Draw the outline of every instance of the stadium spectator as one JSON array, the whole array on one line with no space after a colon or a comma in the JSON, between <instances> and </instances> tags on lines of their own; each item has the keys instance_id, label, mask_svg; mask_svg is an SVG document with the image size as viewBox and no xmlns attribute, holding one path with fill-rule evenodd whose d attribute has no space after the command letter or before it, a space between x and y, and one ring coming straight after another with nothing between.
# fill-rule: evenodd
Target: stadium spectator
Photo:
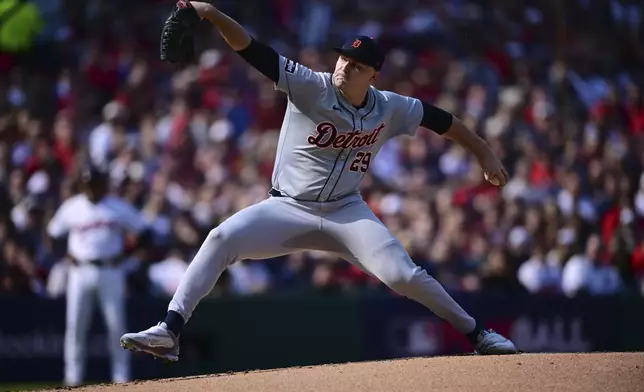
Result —
<instances>
[{"instance_id":1,"label":"stadium spectator","mask_svg":"<svg viewBox=\"0 0 644 392\"><path fill-rule=\"evenodd\" d=\"M576 255L567 261L563 270L562 281L562 285L563 291L567 296L572 297L579 295L594 295L598 296L615 294L622 289L622 282L618 272L615 266L605 263L602 259L602 255L603 251L599 235L593 235L588 239L585 252Z\"/></svg>"},{"instance_id":2,"label":"stadium spectator","mask_svg":"<svg viewBox=\"0 0 644 392\"><path fill-rule=\"evenodd\" d=\"M562 271L558 258L548 256L540 246L534 248L532 257L519 266L518 274L518 278L521 283L529 292L534 294L541 293L561 293Z\"/></svg>"}]
</instances>

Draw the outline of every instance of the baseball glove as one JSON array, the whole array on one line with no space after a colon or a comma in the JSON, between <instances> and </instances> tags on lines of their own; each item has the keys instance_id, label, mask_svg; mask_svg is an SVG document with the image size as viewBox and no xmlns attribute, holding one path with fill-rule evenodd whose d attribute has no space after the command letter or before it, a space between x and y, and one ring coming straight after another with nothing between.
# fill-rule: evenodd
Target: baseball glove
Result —
<instances>
[{"instance_id":1,"label":"baseball glove","mask_svg":"<svg viewBox=\"0 0 644 392\"><path fill-rule=\"evenodd\" d=\"M201 20L196 11L190 2L186 0L178 0L172 12L165 21L162 32L160 44L160 60L175 64L186 64L193 60L195 55L193 35L196 27Z\"/></svg>"}]
</instances>

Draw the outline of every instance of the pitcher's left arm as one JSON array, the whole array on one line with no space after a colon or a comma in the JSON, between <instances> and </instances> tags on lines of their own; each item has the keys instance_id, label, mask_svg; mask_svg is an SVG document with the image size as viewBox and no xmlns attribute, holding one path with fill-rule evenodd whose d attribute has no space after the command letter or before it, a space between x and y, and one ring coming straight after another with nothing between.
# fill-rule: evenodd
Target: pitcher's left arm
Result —
<instances>
[{"instance_id":1,"label":"pitcher's left arm","mask_svg":"<svg viewBox=\"0 0 644 392\"><path fill-rule=\"evenodd\" d=\"M403 134L414 135L418 127L424 127L457 143L474 155L477 159L485 175L485 179L494 185L504 186L509 178L509 174L486 141L469 128L459 119L449 112L419 99L391 93L390 98L396 105L395 115L400 121L399 133Z\"/></svg>"}]
</instances>

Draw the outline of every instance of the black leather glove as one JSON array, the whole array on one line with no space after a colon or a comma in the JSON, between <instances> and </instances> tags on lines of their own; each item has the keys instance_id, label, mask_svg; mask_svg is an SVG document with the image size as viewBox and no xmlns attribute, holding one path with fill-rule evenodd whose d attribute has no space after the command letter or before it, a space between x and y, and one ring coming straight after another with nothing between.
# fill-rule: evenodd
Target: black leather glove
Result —
<instances>
[{"instance_id":1,"label":"black leather glove","mask_svg":"<svg viewBox=\"0 0 644 392\"><path fill-rule=\"evenodd\" d=\"M175 64L183 64L191 62L195 58L195 53L193 35L196 27L201 20L196 11L190 2L186 0L178 0L172 12L165 21L162 32L160 44L160 60Z\"/></svg>"}]
</instances>

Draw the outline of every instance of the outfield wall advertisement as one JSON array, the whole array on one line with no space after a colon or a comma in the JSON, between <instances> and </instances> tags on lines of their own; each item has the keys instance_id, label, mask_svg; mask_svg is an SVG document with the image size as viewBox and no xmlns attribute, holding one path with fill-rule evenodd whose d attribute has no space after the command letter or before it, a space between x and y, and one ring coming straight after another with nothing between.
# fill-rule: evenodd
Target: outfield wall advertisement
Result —
<instances>
[{"instance_id":1,"label":"outfield wall advertisement","mask_svg":"<svg viewBox=\"0 0 644 392\"><path fill-rule=\"evenodd\" d=\"M418 304L400 297L348 297L316 295L314 296L242 298L201 302L182 336L181 359L177 364L165 365L143 356L133 355L133 373L136 379L169 377L283 367L419 356L453 355L471 352L472 348L461 334ZM567 299L547 297L496 297L485 295L457 295L456 299L470 312L501 333L509 337L525 352L575 352L644 350L644 301L640 299L608 298ZM55 381L62 380L65 301L28 298L0 297L0 306L5 314L14 314L12 319L0 319L0 382ZM106 334L100 314L96 312L89 335L87 376L90 381L109 381L109 359L105 344ZM128 330L144 329L159 321L165 312L167 301L159 299L136 299L128 303Z\"/></svg>"}]
</instances>

